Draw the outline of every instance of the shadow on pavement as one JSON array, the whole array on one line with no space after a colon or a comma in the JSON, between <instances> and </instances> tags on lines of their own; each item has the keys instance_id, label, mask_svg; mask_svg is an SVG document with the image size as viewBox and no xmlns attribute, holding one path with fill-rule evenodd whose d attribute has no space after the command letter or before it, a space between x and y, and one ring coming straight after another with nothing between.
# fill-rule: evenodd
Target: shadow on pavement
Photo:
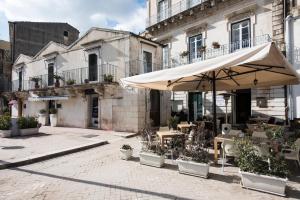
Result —
<instances>
[{"instance_id":1,"label":"shadow on pavement","mask_svg":"<svg viewBox=\"0 0 300 200\"><path fill-rule=\"evenodd\" d=\"M23 172L37 175L42 176L50 177L51 178L64 180L69 181L86 184L92 185L109 188L119 189L121 190L133 192L146 194L164 198L172 199L191 200L193 200L192 199L180 197L170 194L164 193L160 193L152 191L145 190L133 188L131 188L123 186L114 185L98 182L73 178L62 176L46 173L33 171L31 170L23 169L19 168L15 168L10 170L20 171Z\"/></svg>"}]
</instances>

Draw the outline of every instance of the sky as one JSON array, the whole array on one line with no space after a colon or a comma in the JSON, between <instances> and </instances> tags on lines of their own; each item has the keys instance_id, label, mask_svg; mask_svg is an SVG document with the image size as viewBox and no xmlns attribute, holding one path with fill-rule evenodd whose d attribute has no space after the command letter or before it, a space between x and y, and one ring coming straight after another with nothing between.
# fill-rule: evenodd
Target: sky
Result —
<instances>
[{"instance_id":1,"label":"sky","mask_svg":"<svg viewBox=\"0 0 300 200\"><path fill-rule=\"evenodd\" d=\"M123 30L127 30L138 33L144 30L145 26L147 12L146 11L146 0L0 0L0 40L9 40L8 21L24 21L55 22L66 22L78 29L82 36L90 27L101 27L118 29Z\"/></svg>"}]
</instances>

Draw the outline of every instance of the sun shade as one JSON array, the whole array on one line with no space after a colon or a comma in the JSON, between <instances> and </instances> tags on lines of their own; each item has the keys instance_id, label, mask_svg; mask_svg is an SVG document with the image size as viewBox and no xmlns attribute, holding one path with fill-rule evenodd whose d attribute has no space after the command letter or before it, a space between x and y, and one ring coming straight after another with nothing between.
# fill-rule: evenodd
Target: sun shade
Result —
<instances>
[{"instance_id":1,"label":"sun shade","mask_svg":"<svg viewBox=\"0 0 300 200\"><path fill-rule=\"evenodd\" d=\"M160 90L185 91L207 91L212 90L212 86L211 82L215 77L216 90L230 90L243 89L257 87L266 87L280 85L290 85L299 83L299 76L281 52L274 43L267 43L267 44L245 49L226 55L174 68L162 70L144 74L121 79L121 83L123 87L127 87L148 88Z\"/></svg>"}]
</instances>

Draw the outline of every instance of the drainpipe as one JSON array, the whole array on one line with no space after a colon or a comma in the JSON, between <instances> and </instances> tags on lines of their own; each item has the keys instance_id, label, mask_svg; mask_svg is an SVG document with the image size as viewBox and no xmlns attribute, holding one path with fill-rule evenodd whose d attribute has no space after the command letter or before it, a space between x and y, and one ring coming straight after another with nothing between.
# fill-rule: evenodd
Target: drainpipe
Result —
<instances>
[{"instance_id":1,"label":"drainpipe","mask_svg":"<svg viewBox=\"0 0 300 200\"><path fill-rule=\"evenodd\" d=\"M294 63L294 34L293 36L294 30L293 24L294 22L294 17L291 15L290 15L285 18L285 40L286 56L289 62L293 65ZM287 117L291 119L294 119L295 117L294 109L295 103L294 104L295 97L293 93L293 86L288 86L287 85L285 95L286 93L287 108L289 108L287 112Z\"/></svg>"}]
</instances>

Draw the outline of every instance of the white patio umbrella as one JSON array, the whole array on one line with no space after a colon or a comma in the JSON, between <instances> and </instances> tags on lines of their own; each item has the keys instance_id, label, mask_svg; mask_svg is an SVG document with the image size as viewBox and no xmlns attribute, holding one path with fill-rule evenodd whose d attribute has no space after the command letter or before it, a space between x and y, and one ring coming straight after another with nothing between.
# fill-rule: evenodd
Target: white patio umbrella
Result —
<instances>
[{"instance_id":1,"label":"white patio umbrella","mask_svg":"<svg viewBox=\"0 0 300 200\"><path fill-rule=\"evenodd\" d=\"M264 87L280 85L284 85L299 84L299 76L281 52L274 43L268 43L263 45L241 50L234 53L221 56L211 59L174 68L157 71L121 79L121 83L123 87L128 87L147 88L160 90L181 91L213 91L213 111L214 131L216 135L216 90L233 90L257 87Z\"/></svg>"}]
</instances>

